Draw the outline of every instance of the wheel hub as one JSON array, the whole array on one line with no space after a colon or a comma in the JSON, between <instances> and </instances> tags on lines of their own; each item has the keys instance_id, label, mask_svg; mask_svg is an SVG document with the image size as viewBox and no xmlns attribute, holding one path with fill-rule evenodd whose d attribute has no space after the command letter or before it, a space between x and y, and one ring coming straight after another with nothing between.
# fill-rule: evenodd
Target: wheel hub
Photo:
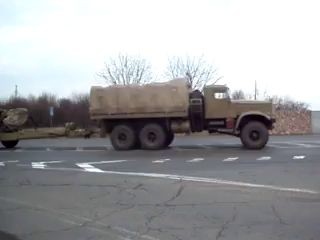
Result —
<instances>
[{"instance_id":1,"label":"wheel hub","mask_svg":"<svg viewBox=\"0 0 320 240\"><path fill-rule=\"evenodd\" d=\"M256 141L258 141L260 138L260 133L257 131L253 131L249 134L251 135L249 136L251 140Z\"/></svg>"},{"instance_id":2,"label":"wheel hub","mask_svg":"<svg viewBox=\"0 0 320 240\"><path fill-rule=\"evenodd\" d=\"M153 132L149 132L147 136L148 140L153 143L153 141L154 143L157 137L155 133Z\"/></svg>"},{"instance_id":3,"label":"wheel hub","mask_svg":"<svg viewBox=\"0 0 320 240\"><path fill-rule=\"evenodd\" d=\"M120 133L118 137L119 141L121 142L125 142L127 139L127 135L124 133Z\"/></svg>"}]
</instances>

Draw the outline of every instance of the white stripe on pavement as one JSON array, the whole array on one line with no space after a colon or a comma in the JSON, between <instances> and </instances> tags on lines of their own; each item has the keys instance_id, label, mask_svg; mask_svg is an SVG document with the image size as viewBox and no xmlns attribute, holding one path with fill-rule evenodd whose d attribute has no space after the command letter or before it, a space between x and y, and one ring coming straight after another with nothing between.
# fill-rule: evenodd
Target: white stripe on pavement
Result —
<instances>
[{"instance_id":1,"label":"white stripe on pavement","mask_svg":"<svg viewBox=\"0 0 320 240\"><path fill-rule=\"evenodd\" d=\"M48 163L60 163L63 161L44 161L42 162L33 162L31 163L32 167L33 168L37 168L41 169L46 168Z\"/></svg>"},{"instance_id":2,"label":"white stripe on pavement","mask_svg":"<svg viewBox=\"0 0 320 240\"><path fill-rule=\"evenodd\" d=\"M0 162L0 166L3 166L1 167L5 166L5 163L4 162Z\"/></svg>"},{"instance_id":3,"label":"white stripe on pavement","mask_svg":"<svg viewBox=\"0 0 320 240\"><path fill-rule=\"evenodd\" d=\"M260 161L266 161L271 159L271 157L269 156L265 156L258 158L255 160Z\"/></svg>"},{"instance_id":4,"label":"white stripe on pavement","mask_svg":"<svg viewBox=\"0 0 320 240\"><path fill-rule=\"evenodd\" d=\"M231 162L239 159L239 157L231 157L224 159L223 162Z\"/></svg>"},{"instance_id":5,"label":"white stripe on pavement","mask_svg":"<svg viewBox=\"0 0 320 240\"><path fill-rule=\"evenodd\" d=\"M170 159L158 159L160 160L155 160L151 162L153 163L162 163L172 160Z\"/></svg>"},{"instance_id":6,"label":"white stripe on pavement","mask_svg":"<svg viewBox=\"0 0 320 240\"><path fill-rule=\"evenodd\" d=\"M103 161L95 162L79 163L75 164L79 167L84 169L85 171L90 172L104 172L104 171L100 169L93 166L93 164L105 164L116 163L125 162L128 160L113 160L109 161Z\"/></svg>"},{"instance_id":7,"label":"white stripe on pavement","mask_svg":"<svg viewBox=\"0 0 320 240\"><path fill-rule=\"evenodd\" d=\"M189 163L199 162L204 160L204 158L195 158L193 159L185 161Z\"/></svg>"},{"instance_id":8,"label":"white stripe on pavement","mask_svg":"<svg viewBox=\"0 0 320 240\"><path fill-rule=\"evenodd\" d=\"M104 172L104 171L91 165L87 163L80 163L76 164L77 166L84 169L85 171L90 172Z\"/></svg>"},{"instance_id":9,"label":"white stripe on pavement","mask_svg":"<svg viewBox=\"0 0 320 240\"><path fill-rule=\"evenodd\" d=\"M284 187L280 186L259 184L244 182L236 181L232 181L214 178L192 177L193 176L177 175L166 174L152 173L130 172L106 171L99 169L95 169L91 166L84 166L88 169L84 169L84 171L98 172L108 174L114 175L135 176L155 178L175 180L209 183L225 185L241 187L253 188L262 189L272 190L286 192L290 192L310 194L319 194L319 192L314 190L299 188ZM59 170L56 168L45 168L48 170L52 169L53 170ZM70 169L71 171L75 170L76 171L79 169Z\"/></svg>"},{"instance_id":10,"label":"white stripe on pavement","mask_svg":"<svg viewBox=\"0 0 320 240\"><path fill-rule=\"evenodd\" d=\"M281 146L273 144L268 143L268 145L267 146L276 148L285 149L292 148L296 148L293 146Z\"/></svg>"},{"instance_id":11,"label":"white stripe on pavement","mask_svg":"<svg viewBox=\"0 0 320 240\"><path fill-rule=\"evenodd\" d=\"M102 164L117 163L126 162L129 160L108 160L110 161L106 161L92 162L87 162L87 164Z\"/></svg>"},{"instance_id":12,"label":"white stripe on pavement","mask_svg":"<svg viewBox=\"0 0 320 240\"><path fill-rule=\"evenodd\" d=\"M303 155L296 155L295 157L294 155L292 159L296 160L299 159L303 159L306 157Z\"/></svg>"}]
</instances>

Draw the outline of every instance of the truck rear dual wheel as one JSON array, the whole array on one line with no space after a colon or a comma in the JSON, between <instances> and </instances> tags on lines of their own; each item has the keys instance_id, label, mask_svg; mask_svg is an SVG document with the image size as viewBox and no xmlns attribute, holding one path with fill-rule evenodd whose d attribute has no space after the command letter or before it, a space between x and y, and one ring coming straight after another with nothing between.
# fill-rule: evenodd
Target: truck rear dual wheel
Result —
<instances>
[{"instance_id":1,"label":"truck rear dual wheel","mask_svg":"<svg viewBox=\"0 0 320 240\"><path fill-rule=\"evenodd\" d=\"M256 121L252 121L248 123L241 129L240 136L241 141L244 146L245 147L249 149L261 149L265 146L268 141L269 137L269 133L267 127L261 122Z\"/></svg>"},{"instance_id":2,"label":"truck rear dual wheel","mask_svg":"<svg viewBox=\"0 0 320 240\"><path fill-rule=\"evenodd\" d=\"M115 150L123 151L126 150L131 150L135 148L138 144L137 134L132 126L126 124L122 124L114 127L111 133L111 143Z\"/></svg>"},{"instance_id":3,"label":"truck rear dual wheel","mask_svg":"<svg viewBox=\"0 0 320 240\"><path fill-rule=\"evenodd\" d=\"M156 150L164 148L169 143L171 139L168 139L168 136L166 132L163 127L159 124L155 123L148 123L150 124L146 124L140 131L139 136L140 143L142 149L151 150Z\"/></svg>"},{"instance_id":4,"label":"truck rear dual wheel","mask_svg":"<svg viewBox=\"0 0 320 240\"><path fill-rule=\"evenodd\" d=\"M13 140L11 141L1 141L2 145L6 148L10 149L15 147L17 145L19 141L17 140Z\"/></svg>"},{"instance_id":5,"label":"truck rear dual wheel","mask_svg":"<svg viewBox=\"0 0 320 240\"><path fill-rule=\"evenodd\" d=\"M148 123L142 127L138 134L134 127L128 124L124 124L118 125L114 127L111 133L111 143L115 150L122 151L135 149L140 148L147 150L157 150L162 149L170 145L174 139L174 135L173 132L166 131L160 124L156 123Z\"/></svg>"}]
</instances>

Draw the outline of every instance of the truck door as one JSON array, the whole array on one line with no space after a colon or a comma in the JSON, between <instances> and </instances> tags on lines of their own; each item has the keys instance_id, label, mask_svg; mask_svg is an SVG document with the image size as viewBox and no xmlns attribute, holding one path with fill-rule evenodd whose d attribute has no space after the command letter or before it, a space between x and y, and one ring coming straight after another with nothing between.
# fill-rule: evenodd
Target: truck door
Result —
<instances>
[{"instance_id":1,"label":"truck door","mask_svg":"<svg viewBox=\"0 0 320 240\"><path fill-rule=\"evenodd\" d=\"M230 106L231 103L227 88L216 89L212 88L213 89L205 89L205 116L206 120L213 119L224 119L228 117L229 116L229 112L231 105Z\"/></svg>"}]
</instances>

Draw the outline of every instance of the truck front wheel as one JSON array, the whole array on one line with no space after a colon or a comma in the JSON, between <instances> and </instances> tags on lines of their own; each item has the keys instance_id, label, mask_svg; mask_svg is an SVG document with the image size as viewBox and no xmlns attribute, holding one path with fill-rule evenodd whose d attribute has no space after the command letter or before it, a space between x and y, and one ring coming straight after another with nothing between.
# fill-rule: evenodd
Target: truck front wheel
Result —
<instances>
[{"instance_id":1,"label":"truck front wheel","mask_svg":"<svg viewBox=\"0 0 320 240\"><path fill-rule=\"evenodd\" d=\"M111 133L111 143L115 150L119 150L121 151L126 150L130 150L134 148L137 144L137 138L136 133L132 127L128 125L124 124L123 125L119 125L114 127Z\"/></svg>"},{"instance_id":2,"label":"truck front wheel","mask_svg":"<svg viewBox=\"0 0 320 240\"><path fill-rule=\"evenodd\" d=\"M11 141L3 141L1 142L4 147L9 149L13 148L17 145L19 141L17 140L13 140Z\"/></svg>"},{"instance_id":3,"label":"truck front wheel","mask_svg":"<svg viewBox=\"0 0 320 240\"><path fill-rule=\"evenodd\" d=\"M144 126L141 130L139 134L139 138L141 145L142 149L152 150L156 150L164 148L167 142L167 135L165 131L162 126L156 123L149 123Z\"/></svg>"},{"instance_id":4,"label":"truck front wheel","mask_svg":"<svg viewBox=\"0 0 320 240\"><path fill-rule=\"evenodd\" d=\"M248 122L245 126L243 126L240 133L240 137L241 141L245 148L252 149L262 149L266 144L268 142L269 134L267 127L263 123L256 121L250 121L252 122Z\"/></svg>"}]
</instances>

